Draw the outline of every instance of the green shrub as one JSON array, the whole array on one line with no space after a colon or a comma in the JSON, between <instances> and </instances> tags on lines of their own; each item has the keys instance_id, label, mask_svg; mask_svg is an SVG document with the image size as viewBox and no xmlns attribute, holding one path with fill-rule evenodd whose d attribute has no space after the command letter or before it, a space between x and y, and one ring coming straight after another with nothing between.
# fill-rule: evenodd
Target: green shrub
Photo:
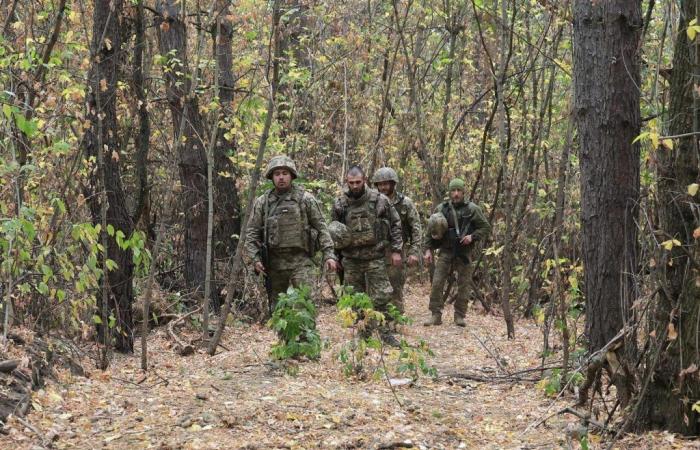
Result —
<instances>
[{"instance_id":1,"label":"green shrub","mask_svg":"<svg viewBox=\"0 0 700 450\"><path fill-rule=\"evenodd\" d=\"M277 359L283 359L305 357L316 360L320 355L322 347L320 336L316 328L316 308L309 297L310 290L306 285L297 289L290 287L286 293L280 294L271 318L268 322L268 326L277 332L279 340L271 349L271 355Z\"/></svg>"}]
</instances>

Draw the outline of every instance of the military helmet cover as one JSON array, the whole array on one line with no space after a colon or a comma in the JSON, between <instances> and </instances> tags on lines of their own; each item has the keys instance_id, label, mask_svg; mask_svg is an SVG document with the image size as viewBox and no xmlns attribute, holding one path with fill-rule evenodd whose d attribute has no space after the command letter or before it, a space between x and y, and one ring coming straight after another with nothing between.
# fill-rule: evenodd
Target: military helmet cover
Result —
<instances>
[{"instance_id":1,"label":"military helmet cover","mask_svg":"<svg viewBox=\"0 0 700 450\"><path fill-rule=\"evenodd\" d=\"M265 175L265 178L272 179L272 175L275 169L285 168L289 170L293 178L297 178L298 175L295 163L292 159L285 155L281 155L274 157L269 161Z\"/></svg>"},{"instance_id":2,"label":"military helmet cover","mask_svg":"<svg viewBox=\"0 0 700 450\"><path fill-rule=\"evenodd\" d=\"M399 181L397 173L391 168L387 167L382 167L375 172L372 179L373 184L384 182L392 181L398 184Z\"/></svg>"},{"instance_id":3,"label":"military helmet cover","mask_svg":"<svg viewBox=\"0 0 700 450\"><path fill-rule=\"evenodd\" d=\"M463 179L457 178L453 178L450 182L448 186L448 190L452 190L457 189L462 190L464 193L465 189L465 183Z\"/></svg>"},{"instance_id":4,"label":"military helmet cover","mask_svg":"<svg viewBox=\"0 0 700 450\"><path fill-rule=\"evenodd\" d=\"M344 224L337 221L333 221L328 225L328 229L336 249L342 249L347 247L352 244L352 235L348 227Z\"/></svg>"},{"instance_id":5,"label":"military helmet cover","mask_svg":"<svg viewBox=\"0 0 700 450\"><path fill-rule=\"evenodd\" d=\"M443 238L448 229L448 223L446 217L440 211L431 215L428 220L427 227L429 233L432 239L438 240Z\"/></svg>"}]
</instances>

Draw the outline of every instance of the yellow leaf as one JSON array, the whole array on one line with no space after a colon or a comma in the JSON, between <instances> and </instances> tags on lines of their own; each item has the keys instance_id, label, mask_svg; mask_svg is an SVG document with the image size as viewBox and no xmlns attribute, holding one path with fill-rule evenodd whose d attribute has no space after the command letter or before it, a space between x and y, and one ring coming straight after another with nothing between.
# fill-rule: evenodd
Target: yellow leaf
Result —
<instances>
[{"instance_id":1,"label":"yellow leaf","mask_svg":"<svg viewBox=\"0 0 700 450\"><path fill-rule=\"evenodd\" d=\"M668 326L668 340L676 340L678 336L678 334L673 323L669 323Z\"/></svg>"},{"instance_id":2,"label":"yellow leaf","mask_svg":"<svg viewBox=\"0 0 700 450\"><path fill-rule=\"evenodd\" d=\"M696 33L695 28L691 26L687 28L687 35L689 40L692 41L695 39Z\"/></svg>"},{"instance_id":3,"label":"yellow leaf","mask_svg":"<svg viewBox=\"0 0 700 450\"><path fill-rule=\"evenodd\" d=\"M674 244L673 240L668 240L661 243L661 246L670 251L673 248Z\"/></svg>"},{"instance_id":4,"label":"yellow leaf","mask_svg":"<svg viewBox=\"0 0 700 450\"><path fill-rule=\"evenodd\" d=\"M100 80L100 89L103 93L104 92L107 90L107 85L106 78L105 80L104 78Z\"/></svg>"},{"instance_id":5,"label":"yellow leaf","mask_svg":"<svg viewBox=\"0 0 700 450\"><path fill-rule=\"evenodd\" d=\"M687 186L687 191L689 195L694 196L696 195L700 187L700 185L697 183L693 183Z\"/></svg>"},{"instance_id":6,"label":"yellow leaf","mask_svg":"<svg viewBox=\"0 0 700 450\"><path fill-rule=\"evenodd\" d=\"M682 245L680 241L676 239L673 239L672 242L674 246L680 246Z\"/></svg>"},{"instance_id":7,"label":"yellow leaf","mask_svg":"<svg viewBox=\"0 0 700 450\"><path fill-rule=\"evenodd\" d=\"M659 140L659 135L656 133L650 133L649 135L650 141L651 139L653 149L657 149L659 146L660 141Z\"/></svg>"},{"instance_id":8,"label":"yellow leaf","mask_svg":"<svg viewBox=\"0 0 700 450\"><path fill-rule=\"evenodd\" d=\"M674 146L673 141L670 139L663 139L662 142L663 146L667 148L669 150L673 150Z\"/></svg>"}]
</instances>

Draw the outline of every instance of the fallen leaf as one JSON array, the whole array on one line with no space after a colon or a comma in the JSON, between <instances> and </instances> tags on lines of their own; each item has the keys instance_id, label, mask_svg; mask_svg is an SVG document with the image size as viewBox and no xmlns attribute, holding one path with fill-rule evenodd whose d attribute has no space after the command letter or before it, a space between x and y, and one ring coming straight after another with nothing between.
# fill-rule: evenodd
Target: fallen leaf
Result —
<instances>
[{"instance_id":1,"label":"fallen leaf","mask_svg":"<svg viewBox=\"0 0 700 450\"><path fill-rule=\"evenodd\" d=\"M678 335L674 325L672 322L668 324L668 340L673 340L677 339Z\"/></svg>"}]
</instances>

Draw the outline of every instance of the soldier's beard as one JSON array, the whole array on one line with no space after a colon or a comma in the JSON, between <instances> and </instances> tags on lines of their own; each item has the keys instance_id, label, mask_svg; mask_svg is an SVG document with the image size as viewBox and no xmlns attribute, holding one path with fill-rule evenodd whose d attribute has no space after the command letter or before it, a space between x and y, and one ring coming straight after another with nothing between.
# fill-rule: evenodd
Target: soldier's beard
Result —
<instances>
[{"instance_id":1,"label":"soldier's beard","mask_svg":"<svg viewBox=\"0 0 700 450\"><path fill-rule=\"evenodd\" d=\"M354 199L358 199L364 195L365 191L365 189L364 184L360 190L356 192L352 190L349 190L349 196L353 198Z\"/></svg>"}]
</instances>

